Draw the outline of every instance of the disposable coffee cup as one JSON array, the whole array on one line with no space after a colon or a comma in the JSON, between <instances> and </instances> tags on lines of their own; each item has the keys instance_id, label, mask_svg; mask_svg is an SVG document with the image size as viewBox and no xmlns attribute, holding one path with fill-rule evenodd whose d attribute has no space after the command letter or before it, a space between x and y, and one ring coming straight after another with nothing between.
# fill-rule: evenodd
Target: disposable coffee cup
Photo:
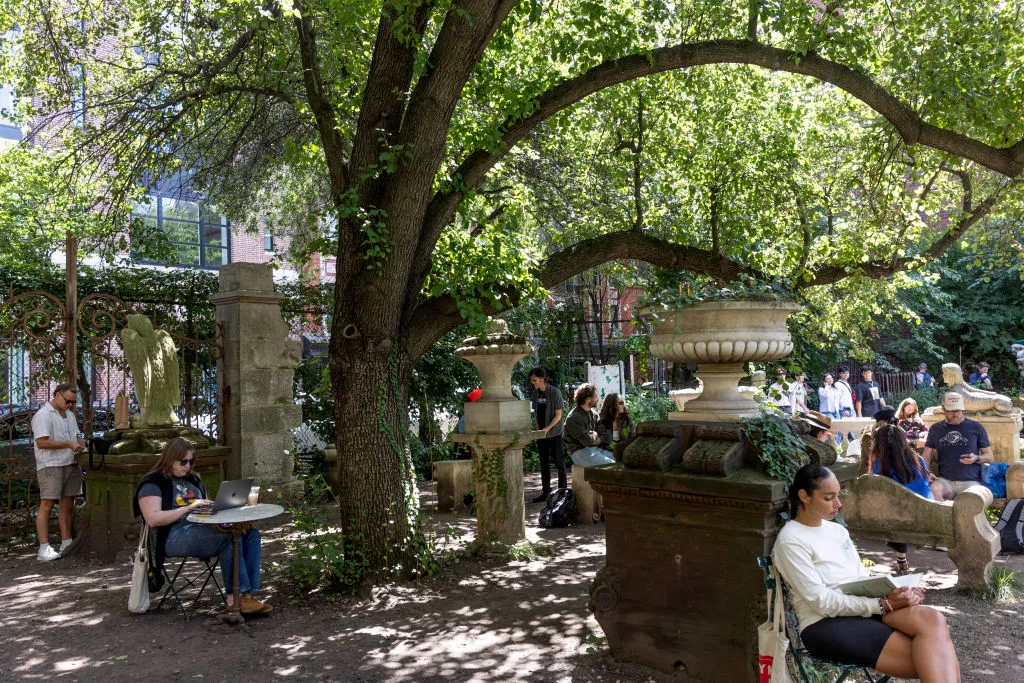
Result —
<instances>
[{"instance_id":1,"label":"disposable coffee cup","mask_svg":"<svg viewBox=\"0 0 1024 683\"><path fill-rule=\"evenodd\" d=\"M260 486L251 486L248 496L247 503L250 506L256 505L258 503L258 499L260 490Z\"/></svg>"}]
</instances>

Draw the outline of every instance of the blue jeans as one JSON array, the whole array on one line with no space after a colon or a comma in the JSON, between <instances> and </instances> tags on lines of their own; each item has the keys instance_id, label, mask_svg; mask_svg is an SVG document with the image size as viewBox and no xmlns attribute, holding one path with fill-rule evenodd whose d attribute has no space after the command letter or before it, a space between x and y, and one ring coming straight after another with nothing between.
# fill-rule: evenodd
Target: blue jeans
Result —
<instances>
[{"instance_id":1,"label":"blue jeans","mask_svg":"<svg viewBox=\"0 0 1024 683\"><path fill-rule=\"evenodd\" d=\"M596 446L589 446L578 450L572 453L571 458L573 463L584 468L599 465L610 464L615 462L613 454L609 451Z\"/></svg>"},{"instance_id":2,"label":"blue jeans","mask_svg":"<svg viewBox=\"0 0 1024 683\"><path fill-rule=\"evenodd\" d=\"M823 413L831 418L835 419L839 419L841 414L837 411L822 411Z\"/></svg>"},{"instance_id":3,"label":"blue jeans","mask_svg":"<svg viewBox=\"0 0 1024 683\"><path fill-rule=\"evenodd\" d=\"M207 558L219 556L223 581L226 591L231 592L233 588L233 533L217 530L211 525L194 523L185 521L174 525L169 532L165 550L167 557L192 557ZM239 573L240 593L248 593L258 591L260 587L261 535L255 528L249 528L240 538Z\"/></svg>"}]
</instances>

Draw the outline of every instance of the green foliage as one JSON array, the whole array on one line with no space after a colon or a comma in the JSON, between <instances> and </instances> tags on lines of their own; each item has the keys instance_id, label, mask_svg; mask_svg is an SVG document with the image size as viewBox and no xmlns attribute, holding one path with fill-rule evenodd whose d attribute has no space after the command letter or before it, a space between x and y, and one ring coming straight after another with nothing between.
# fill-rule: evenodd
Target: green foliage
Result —
<instances>
[{"instance_id":1,"label":"green foliage","mask_svg":"<svg viewBox=\"0 0 1024 683\"><path fill-rule=\"evenodd\" d=\"M360 550L360 538L368 522L365 518L343 532L340 525L338 502L323 477L318 475L306 479L306 497L301 503L289 510L293 517L294 533L284 542L290 555L284 571L303 592L351 593L358 589L369 569ZM413 576L422 577L440 570L458 560L461 551L453 544L458 531L451 525L447 525L437 534L422 532L422 519L417 518L412 546L416 564L412 572ZM400 574L401 567L387 567L388 575Z\"/></svg>"},{"instance_id":2,"label":"green foliage","mask_svg":"<svg viewBox=\"0 0 1024 683\"><path fill-rule=\"evenodd\" d=\"M331 389L329 369L325 357L310 356L301 360L295 371L294 384L295 401L302 407L302 419L313 431L318 436L327 443L334 443L336 439L334 398Z\"/></svg>"},{"instance_id":3,"label":"green foliage","mask_svg":"<svg viewBox=\"0 0 1024 683\"><path fill-rule=\"evenodd\" d=\"M901 402L906 399L911 398L917 402L921 414L926 408L940 405L943 392L941 388L922 388L894 396L891 403L892 407L898 407Z\"/></svg>"},{"instance_id":4,"label":"green foliage","mask_svg":"<svg viewBox=\"0 0 1024 683\"><path fill-rule=\"evenodd\" d=\"M745 418L743 429L745 437L756 449L768 475L786 483L787 488L792 483L796 470L808 462L801 439L793 433L787 420L780 413L762 408L760 416L756 418Z\"/></svg>"},{"instance_id":5,"label":"green foliage","mask_svg":"<svg viewBox=\"0 0 1024 683\"><path fill-rule=\"evenodd\" d=\"M968 592L971 596L979 599L992 601L1000 603L1018 603L1024 595L1024 583L1016 573L1004 564L997 564L991 568L989 587Z\"/></svg>"},{"instance_id":6,"label":"green foliage","mask_svg":"<svg viewBox=\"0 0 1024 683\"><path fill-rule=\"evenodd\" d=\"M306 499L297 506L290 509L295 533L286 542L290 557L285 569L287 574L302 591L322 590L347 592L355 589L362 579L366 568L361 556L356 552L346 549L346 540L341 530L337 501L323 477L315 476L306 480ZM357 547L353 540L349 538L349 548Z\"/></svg>"},{"instance_id":7,"label":"green foliage","mask_svg":"<svg viewBox=\"0 0 1024 683\"><path fill-rule=\"evenodd\" d=\"M426 445L416 435L410 432L409 437L409 443L416 476L420 480L430 480L432 475L432 462L457 459L456 449L459 444L447 440L438 444Z\"/></svg>"},{"instance_id":8,"label":"green foliage","mask_svg":"<svg viewBox=\"0 0 1024 683\"><path fill-rule=\"evenodd\" d=\"M674 400L669 398L655 395L650 391L642 388L627 384L625 401L634 425L647 421L667 420L669 412L677 410Z\"/></svg>"}]
</instances>

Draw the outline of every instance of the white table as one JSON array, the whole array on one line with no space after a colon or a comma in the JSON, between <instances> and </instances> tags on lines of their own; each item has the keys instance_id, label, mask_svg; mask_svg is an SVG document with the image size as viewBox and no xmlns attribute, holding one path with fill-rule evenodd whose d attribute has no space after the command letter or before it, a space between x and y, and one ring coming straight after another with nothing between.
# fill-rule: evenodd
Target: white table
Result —
<instances>
[{"instance_id":1,"label":"white table","mask_svg":"<svg viewBox=\"0 0 1024 683\"><path fill-rule=\"evenodd\" d=\"M211 515L205 515L194 513L188 515L188 521L202 524L223 525L228 527L233 537L233 604L231 612L232 619L236 624L245 621L240 612L240 591L239 570L240 536L248 530L255 521L271 518L284 513L284 507L274 504L257 504L224 510Z\"/></svg>"}]
</instances>

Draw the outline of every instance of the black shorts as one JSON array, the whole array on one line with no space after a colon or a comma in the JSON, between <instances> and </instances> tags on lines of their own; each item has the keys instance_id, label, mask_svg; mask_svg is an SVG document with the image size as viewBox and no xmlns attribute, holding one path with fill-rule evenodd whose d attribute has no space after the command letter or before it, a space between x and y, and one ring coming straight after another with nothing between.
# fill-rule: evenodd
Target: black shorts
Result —
<instances>
[{"instance_id":1,"label":"black shorts","mask_svg":"<svg viewBox=\"0 0 1024 683\"><path fill-rule=\"evenodd\" d=\"M870 667L875 667L886 643L895 630L883 623L880 615L869 617L857 617L849 616L826 618L812 624L799 633L804 646L813 656L839 663Z\"/></svg>"}]
</instances>

